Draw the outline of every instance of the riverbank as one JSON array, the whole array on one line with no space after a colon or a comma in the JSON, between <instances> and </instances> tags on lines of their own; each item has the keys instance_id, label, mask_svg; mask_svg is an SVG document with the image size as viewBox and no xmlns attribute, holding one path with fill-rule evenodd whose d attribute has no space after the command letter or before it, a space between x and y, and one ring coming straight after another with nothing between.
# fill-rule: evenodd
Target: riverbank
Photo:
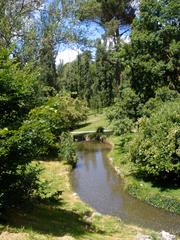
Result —
<instances>
[{"instance_id":1,"label":"riverbank","mask_svg":"<svg viewBox=\"0 0 180 240\"><path fill-rule=\"evenodd\" d=\"M156 233L151 231L124 224L122 221L115 217L113 217L102 215L96 212L86 204L80 200L76 193L72 191L69 178L71 169L65 162L53 161L39 162L44 169L42 176L42 179L51 182L48 192L62 191L62 194L56 203L35 204L20 210L14 210L8 213L7 223L3 225L0 225L0 240L68 240L72 240L76 239L83 240L114 240L127 239L125 240L136 239L137 235L147 234L153 238L151 239L156 239Z\"/></svg>"},{"instance_id":2,"label":"riverbank","mask_svg":"<svg viewBox=\"0 0 180 240\"><path fill-rule=\"evenodd\" d=\"M142 179L135 176L135 168L133 164L129 160L129 155L128 143L135 133L131 133L123 136L112 136L107 140L112 144L113 148L110 154L110 157L115 168L119 172L121 176L124 180L124 186L127 191L133 196L155 207L164 209L173 213L180 214L180 188L177 186L163 188L163 187L155 185L151 182L145 181ZM108 123L106 119L105 114L101 113L97 113L93 118L93 114L91 114L86 123L77 130L87 130L96 129L96 127L104 127L110 129L112 128Z\"/></svg>"},{"instance_id":3,"label":"riverbank","mask_svg":"<svg viewBox=\"0 0 180 240\"><path fill-rule=\"evenodd\" d=\"M146 181L141 178L136 177L134 173L135 169L133 165L129 160L128 141L133 137L133 133L131 134L127 134L126 137L122 136L121 137L113 136L109 139L113 145L113 149L110 155L113 164L124 180L124 188L133 196L155 207L164 209L173 213L180 214L180 190L177 186L164 188L160 186L156 185L149 181Z\"/></svg>"}]
</instances>

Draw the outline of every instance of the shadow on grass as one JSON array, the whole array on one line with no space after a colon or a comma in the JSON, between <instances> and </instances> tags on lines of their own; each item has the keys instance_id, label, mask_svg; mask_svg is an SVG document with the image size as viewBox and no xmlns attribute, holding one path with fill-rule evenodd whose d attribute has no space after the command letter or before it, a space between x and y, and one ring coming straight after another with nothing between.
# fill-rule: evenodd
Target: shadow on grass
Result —
<instances>
[{"instance_id":1,"label":"shadow on grass","mask_svg":"<svg viewBox=\"0 0 180 240\"><path fill-rule=\"evenodd\" d=\"M87 123L82 123L77 126L78 130L80 128L83 128L88 126L92 123L88 122L85 122Z\"/></svg>"},{"instance_id":2,"label":"shadow on grass","mask_svg":"<svg viewBox=\"0 0 180 240\"><path fill-rule=\"evenodd\" d=\"M163 191L172 190L178 190L179 188L179 183L178 185L179 180L174 180L173 177L170 177L166 179L161 179L155 178L152 176L148 176L145 174L141 172L135 172L133 175L133 177L137 179L139 181L143 180L144 182L151 183L153 188L159 188L163 193Z\"/></svg>"},{"instance_id":3,"label":"shadow on grass","mask_svg":"<svg viewBox=\"0 0 180 240\"><path fill-rule=\"evenodd\" d=\"M25 211L12 212L8 218L7 224L12 227L21 228L23 227L24 229L31 230L38 233L43 234L48 234L53 236L60 237L66 235L70 235L74 237L80 236L91 232L95 232L95 227L91 224L87 222L83 219L83 216L77 213L59 208L55 208L49 205L42 205L38 206L34 206L31 210Z\"/></svg>"}]
</instances>

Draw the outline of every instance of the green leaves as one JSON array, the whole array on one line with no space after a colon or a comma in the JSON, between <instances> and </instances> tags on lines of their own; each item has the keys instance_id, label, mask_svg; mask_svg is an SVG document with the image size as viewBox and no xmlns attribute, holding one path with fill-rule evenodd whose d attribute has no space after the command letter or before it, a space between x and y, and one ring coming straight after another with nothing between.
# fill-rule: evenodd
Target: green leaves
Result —
<instances>
[{"instance_id":1,"label":"green leaves","mask_svg":"<svg viewBox=\"0 0 180 240\"><path fill-rule=\"evenodd\" d=\"M140 104L140 99L133 90L129 88L125 88L122 92L120 97L116 99L114 106L113 105L107 115L109 122L113 123L115 135L116 134L119 135L123 133L125 133L131 131L136 120L138 119L140 112L141 105Z\"/></svg>"},{"instance_id":2,"label":"green leaves","mask_svg":"<svg viewBox=\"0 0 180 240\"><path fill-rule=\"evenodd\" d=\"M178 25L179 20L177 14L178 5L177 1L162 1L150 0L152 1L142 0L140 7L140 14L139 18L135 20L133 24L133 28L131 36L131 54L130 58L131 74L131 84L132 86L138 94L141 94L141 98L145 101L154 96L155 91L158 87L165 86L171 86L171 88L179 91L178 74L178 62L179 62L177 53L179 48L179 34L180 34Z\"/></svg>"},{"instance_id":3,"label":"green leaves","mask_svg":"<svg viewBox=\"0 0 180 240\"><path fill-rule=\"evenodd\" d=\"M11 53L9 49L2 48L0 51L0 87L1 91L0 100L0 127L8 127L12 129L20 126L21 122L25 117L31 108L32 108L41 101L42 94L40 89L40 85L37 80L38 72L31 63L27 64L23 67L19 63L18 59L10 57Z\"/></svg>"},{"instance_id":4,"label":"green leaves","mask_svg":"<svg viewBox=\"0 0 180 240\"><path fill-rule=\"evenodd\" d=\"M138 169L143 175L152 176L159 180L164 179L169 179L173 180L178 181L179 177L180 163L180 159L178 154L180 146L180 113L179 109L180 99L178 98L173 101L162 103L152 112L149 118L144 118L139 120L139 129L137 137L134 140L131 146L131 159L136 165Z\"/></svg>"},{"instance_id":5,"label":"green leaves","mask_svg":"<svg viewBox=\"0 0 180 240\"><path fill-rule=\"evenodd\" d=\"M77 158L72 136L66 132L65 132L61 134L60 141L61 142L60 147L59 156L66 161L73 167L75 167L75 166L77 162Z\"/></svg>"},{"instance_id":6,"label":"green leaves","mask_svg":"<svg viewBox=\"0 0 180 240\"><path fill-rule=\"evenodd\" d=\"M32 122L37 122L47 124L48 128L47 130L51 131L53 135L57 138L61 135L62 132L67 131L74 128L78 123L86 119L86 115L87 109L84 103L80 100L71 98L68 94L59 94L55 96L50 98L49 98L48 102L45 104L32 110L29 114L29 120Z\"/></svg>"}]
</instances>

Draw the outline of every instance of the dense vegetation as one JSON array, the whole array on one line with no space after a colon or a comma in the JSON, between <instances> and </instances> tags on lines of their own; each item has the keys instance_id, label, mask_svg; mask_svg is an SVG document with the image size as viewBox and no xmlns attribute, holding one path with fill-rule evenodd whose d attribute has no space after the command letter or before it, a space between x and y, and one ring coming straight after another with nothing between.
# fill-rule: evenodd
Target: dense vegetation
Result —
<instances>
[{"instance_id":1,"label":"dense vegetation","mask_svg":"<svg viewBox=\"0 0 180 240\"><path fill-rule=\"evenodd\" d=\"M135 168L139 175L159 181L164 180L175 182L179 181L179 170L180 165L179 158L179 116L180 112L179 103L179 61L178 57L179 53L179 19L178 13L179 5L177 1L158 1L154 0L148 1L144 0L140 2L139 12L139 16L135 18L132 25L131 40L129 44L117 40L120 33L115 30L119 29L120 20L116 11L120 5L120 1L116 2L108 1L105 5L105 1L88 1L80 6L80 17L81 21L96 20L102 25L105 30L105 40L97 43L96 57L93 61L89 52L81 53L74 62L66 65L62 68L59 76L59 80L66 89L87 100L90 107L97 108L111 106L107 115L109 122L113 124L114 131L116 135L132 132L136 132L131 143L130 160L135 164ZM107 44L108 39L113 36L112 46ZM111 24L116 18L117 24L113 28ZM133 17L133 11L129 10L129 16ZM121 17L125 17L122 12L118 10L122 14ZM117 81L117 73L119 77L119 81ZM85 13L82 13L82 8ZM97 10L94 9L95 5Z\"/></svg>"},{"instance_id":2,"label":"dense vegetation","mask_svg":"<svg viewBox=\"0 0 180 240\"><path fill-rule=\"evenodd\" d=\"M33 163L33 159L44 159L50 156L62 158L74 165L76 161L75 152L71 138L67 132L72 129L81 121L86 120L86 107L84 102L77 99L73 99L70 95L61 91L57 93L55 61L54 55L55 39L49 39L52 32L56 30L52 18L56 19L55 10L55 2L43 10L45 16L41 16L39 26L35 26L35 16L32 16L36 8L40 7L42 3L37 1L13 1L1 1L0 14L0 32L1 36L0 41L0 141L0 212L5 210L9 207L21 204L22 201L42 196L46 185L40 182L39 175L41 171L40 167ZM41 28L42 34L38 37L37 27ZM30 17L31 21L28 26L27 21ZM41 15L41 11L37 14ZM67 143L69 139L69 146Z\"/></svg>"},{"instance_id":3,"label":"dense vegetation","mask_svg":"<svg viewBox=\"0 0 180 240\"><path fill-rule=\"evenodd\" d=\"M44 159L50 156L62 158L74 166L76 161L75 153L72 140L68 132L86 119L87 111L87 106L93 109L108 107L107 118L113 126L115 134L125 136L125 140L129 147L127 159L133 163L134 174L164 186L177 184L180 179L180 107L179 54L180 47L179 14L179 4L177 0L141 0L139 7L133 5L131 1L96 0L76 1L53 1L49 3L39 0L18 1L2 0L0 4L0 187L0 212L25 200L42 196L43 187L39 179L40 168L33 163L33 159ZM78 31L76 25L90 24L94 22L103 28L104 34L101 39L93 42L97 52L93 55L88 48L71 63L61 64L56 68L55 62L58 46L69 42L92 46L92 41L88 41L85 33ZM121 39L122 35L132 29L128 43ZM126 138L127 134L131 134L131 138Z\"/></svg>"}]
</instances>

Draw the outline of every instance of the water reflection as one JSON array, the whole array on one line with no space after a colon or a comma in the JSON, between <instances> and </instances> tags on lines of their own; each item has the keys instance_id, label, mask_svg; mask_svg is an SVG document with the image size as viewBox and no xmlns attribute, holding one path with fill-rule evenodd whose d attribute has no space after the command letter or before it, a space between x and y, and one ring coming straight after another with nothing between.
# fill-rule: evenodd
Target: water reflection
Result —
<instances>
[{"instance_id":1,"label":"water reflection","mask_svg":"<svg viewBox=\"0 0 180 240\"><path fill-rule=\"evenodd\" d=\"M152 207L130 196L130 195L123 191L123 184L120 176L116 173L114 169L111 165L107 157L107 153L110 151L110 147L107 145L91 143L84 143L79 146L77 153L79 161L77 167L72 174L72 185L74 189L79 195L81 199L85 201L98 211L102 213L117 216L124 220L127 223L135 224L141 226L149 228L156 230L164 230L176 233L180 232L180 216L175 215Z\"/></svg>"}]
</instances>

